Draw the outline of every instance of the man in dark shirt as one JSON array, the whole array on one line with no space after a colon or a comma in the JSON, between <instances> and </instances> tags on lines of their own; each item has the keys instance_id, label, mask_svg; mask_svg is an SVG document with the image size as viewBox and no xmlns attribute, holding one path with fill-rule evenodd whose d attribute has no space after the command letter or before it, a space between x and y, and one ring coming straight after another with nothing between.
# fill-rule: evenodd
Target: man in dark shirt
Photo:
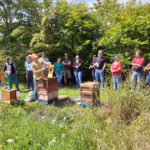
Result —
<instances>
[{"instance_id":1,"label":"man in dark shirt","mask_svg":"<svg viewBox=\"0 0 150 150\"><path fill-rule=\"evenodd\" d=\"M64 69L64 80L65 86L67 84L67 80L68 80L70 85L71 85L71 62L68 58L68 54L66 52L65 54L65 58L62 63L63 63L65 71Z\"/></svg>"},{"instance_id":2,"label":"man in dark shirt","mask_svg":"<svg viewBox=\"0 0 150 150\"><path fill-rule=\"evenodd\" d=\"M19 86L17 85L19 85L17 76L16 75L16 67L14 63L13 64L13 60L12 57L9 57L7 62L6 63L4 67L4 71L6 74L8 81L9 85L9 89L12 89L12 81L16 82L15 83L16 89L19 90Z\"/></svg>"},{"instance_id":3,"label":"man in dark shirt","mask_svg":"<svg viewBox=\"0 0 150 150\"><path fill-rule=\"evenodd\" d=\"M100 50L98 52L98 58L97 56L95 66L96 68L95 73L95 77L97 82L101 82L101 87L103 90L104 86L104 71L106 67L107 63L106 65L106 60L103 56L103 52L104 51Z\"/></svg>"},{"instance_id":4,"label":"man in dark shirt","mask_svg":"<svg viewBox=\"0 0 150 150\"><path fill-rule=\"evenodd\" d=\"M93 55L93 60L91 61L89 69L93 70L92 71L92 81L95 81L95 72L96 66L95 68L96 59L96 55Z\"/></svg>"}]
</instances>

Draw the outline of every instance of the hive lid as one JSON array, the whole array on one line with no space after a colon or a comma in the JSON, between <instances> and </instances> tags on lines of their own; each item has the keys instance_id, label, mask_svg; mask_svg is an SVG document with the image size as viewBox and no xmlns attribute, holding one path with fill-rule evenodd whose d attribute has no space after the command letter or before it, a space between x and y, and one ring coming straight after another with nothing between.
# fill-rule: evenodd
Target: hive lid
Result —
<instances>
[{"instance_id":1,"label":"hive lid","mask_svg":"<svg viewBox=\"0 0 150 150\"><path fill-rule=\"evenodd\" d=\"M83 87L92 87L90 88L94 87L98 87L99 89L100 83L98 82L84 82L83 84L82 82L80 86Z\"/></svg>"}]
</instances>

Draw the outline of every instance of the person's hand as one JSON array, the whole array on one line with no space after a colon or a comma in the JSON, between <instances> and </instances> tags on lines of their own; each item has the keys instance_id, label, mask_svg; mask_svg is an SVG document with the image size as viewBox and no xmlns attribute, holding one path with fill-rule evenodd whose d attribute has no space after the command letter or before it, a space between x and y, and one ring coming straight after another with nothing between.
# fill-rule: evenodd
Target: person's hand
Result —
<instances>
[{"instance_id":1,"label":"person's hand","mask_svg":"<svg viewBox=\"0 0 150 150\"><path fill-rule=\"evenodd\" d=\"M47 64L48 68L51 64L49 61Z\"/></svg>"},{"instance_id":2,"label":"person's hand","mask_svg":"<svg viewBox=\"0 0 150 150\"><path fill-rule=\"evenodd\" d=\"M77 69L80 67L76 66L74 67Z\"/></svg>"},{"instance_id":3,"label":"person's hand","mask_svg":"<svg viewBox=\"0 0 150 150\"><path fill-rule=\"evenodd\" d=\"M47 70L48 67L44 67L43 70L43 71Z\"/></svg>"},{"instance_id":4,"label":"person's hand","mask_svg":"<svg viewBox=\"0 0 150 150\"><path fill-rule=\"evenodd\" d=\"M9 74L11 72L9 71L5 71L5 74Z\"/></svg>"}]
</instances>

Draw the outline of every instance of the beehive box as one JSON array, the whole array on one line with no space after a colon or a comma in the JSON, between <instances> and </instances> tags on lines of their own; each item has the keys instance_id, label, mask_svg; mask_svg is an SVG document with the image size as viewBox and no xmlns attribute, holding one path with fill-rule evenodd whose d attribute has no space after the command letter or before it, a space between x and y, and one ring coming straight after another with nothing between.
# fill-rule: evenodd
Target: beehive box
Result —
<instances>
[{"instance_id":1,"label":"beehive box","mask_svg":"<svg viewBox=\"0 0 150 150\"><path fill-rule=\"evenodd\" d=\"M37 80L38 96L38 102L48 103L50 102L58 99L58 79L56 77L48 78L50 77L47 77Z\"/></svg>"},{"instance_id":2,"label":"beehive box","mask_svg":"<svg viewBox=\"0 0 150 150\"><path fill-rule=\"evenodd\" d=\"M16 90L4 90L3 88L2 93L2 101L6 103L12 104L15 103L17 98L16 97Z\"/></svg>"},{"instance_id":3,"label":"beehive box","mask_svg":"<svg viewBox=\"0 0 150 150\"><path fill-rule=\"evenodd\" d=\"M93 105L94 104L98 101L100 101L100 84L97 82L84 82L86 83L82 83L80 86L81 99L80 101L81 103Z\"/></svg>"},{"instance_id":4,"label":"beehive box","mask_svg":"<svg viewBox=\"0 0 150 150\"><path fill-rule=\"evenodd\" d=\"M58 79L56 77L48 78L50 77L46 77L44 78L38 79L37 81L38 91L42 91L49 92L58 91Z\"/></svg>"},{"instance_id":5,"label":"beehive box","mask_svg":"<svg viewBox=\"0 0 150 150\"><path fill-rule=\"evenodd\" d=\"M48 92L43 91L45 92L41 91L39 91L38 94L38 99L41 100L47 101L50 100L57 100L58 98L58 91Z\"/></svg>"}]
</instances>

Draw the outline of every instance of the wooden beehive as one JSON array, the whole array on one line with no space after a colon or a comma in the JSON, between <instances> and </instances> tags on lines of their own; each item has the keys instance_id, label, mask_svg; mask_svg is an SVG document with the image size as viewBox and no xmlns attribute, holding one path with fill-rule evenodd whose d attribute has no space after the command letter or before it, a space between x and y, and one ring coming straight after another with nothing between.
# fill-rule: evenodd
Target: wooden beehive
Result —
<instances>
[{"instance_id":1,"label":"wooden beehive","mask_svg":"<svg viewBox=\"0 0 150 150\"><path fill-rule=\"evenodd\" d=\"M16 90L8 90L2 89L2 101L6 103L12 104L16 102Z\"/></svg>"},{"instance_id":2,"label":"wooden beehive","mask_svg":"<svg viewBox=\"0 0 150 150\"><path fill-rule=\"evenodd\" d=\"M48 77L44 77L46 78L42 78L38 80L37 80L38 96L38 102L42 102L47 103L58 99L58 79L55 77L50 78Z\"/></svg>"},{"instance_id":3,"label":"wooden beehive","mask_svg":"<svg viewBox=\"0 0 150 150\"><path fill-rule=\"evenodd\" d=\"M84 82L86 83L82 83L80 86L81 98L80 102L85 104L89 104L93 105L94 104L98 101L100 101L100 84L97 82Z\"/></svg>"},{"instance_id":4,"label":"wooden beehive","mask_svg":"<svg viewBox=\"0 0 150 150\"><path fill-rule=\"evenodd\" d=\"M50 100L56 100L58 97L58 91L52 91L54 92L50 91L52 92L47 92L39 91L38 94L38 99L41 100L49 101Z\"/></svg>"},{"instance_id":5,"label":"wooden beehive","mask_svg":"<svg viewBox=\"0 0 150 150\"><path fill-rule=\"evenodd\" d=\"M50 77L47 77L43 78L37 80L38 91L49 92L58 91L58 79L56 77L48 78Z\"/></svg>"}]
</instances>

